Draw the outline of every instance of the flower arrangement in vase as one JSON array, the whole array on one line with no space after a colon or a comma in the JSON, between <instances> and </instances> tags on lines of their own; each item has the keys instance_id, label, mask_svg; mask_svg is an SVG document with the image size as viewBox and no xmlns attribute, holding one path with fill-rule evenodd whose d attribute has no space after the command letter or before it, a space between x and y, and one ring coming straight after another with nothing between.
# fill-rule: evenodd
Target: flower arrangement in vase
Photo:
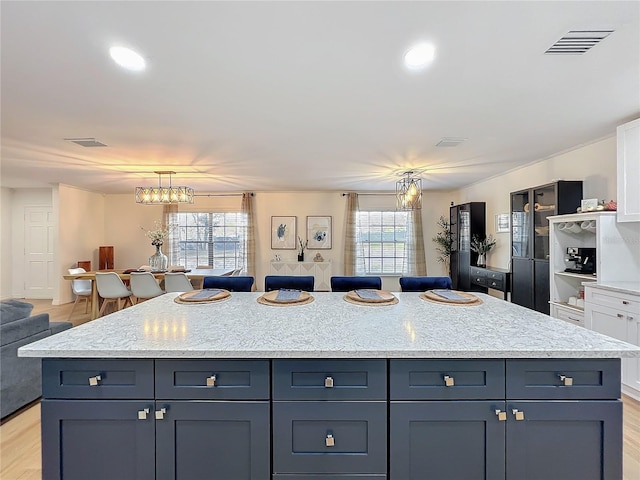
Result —
<instances>
[{"instance_id":1,"label":"flower arrangement in vase","mask_svg":"<svg viewBox=\"0 0 640 480\"><path fill-rule=\"evenodd\" d=\"M308 244L308 240L303 242L300 236L298 236L298 261L302 262L303 260L304 262L304 252Z\"/></svg>"},{"instance_id":2,"label":"flower arrangement in vase","mask_svg":"<svg viewBox=\"0 0 640 480\"><path fill-rule=\"evenodd\" d=\"M155 229L151 230L147 230L143 227L141 227L145 232L146 236L151 240L151 244L156 247L156 251L153 255L149 257L149 266L152 271L165 271L168 267L168 257L163 253L161 248L165 241L169 236L170 232L177 226L170 224L164 225L156 221L154 223Z\"/></svg>"},{"instance_id":3,"label":"flower arrangement in vase","mask_svg":"<svg viewBox=\"0 0 640 480\"><path fill-rule=\"evenodd\" d=\"M470 243L470 248L473 252L478 253L477 266L482 267L486 267L486 254L496 245L496 241L491 234L484 238L485 239L481 239L476 235L474 235Z\"/></svg>"}]
</instances>

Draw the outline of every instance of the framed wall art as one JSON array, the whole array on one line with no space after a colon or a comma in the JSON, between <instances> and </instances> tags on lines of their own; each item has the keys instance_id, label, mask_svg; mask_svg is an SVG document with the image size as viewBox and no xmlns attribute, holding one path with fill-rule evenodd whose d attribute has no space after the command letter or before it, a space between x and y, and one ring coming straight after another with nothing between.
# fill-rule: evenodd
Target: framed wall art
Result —
<instances>
[{"instance_id":1,"label":"framed wall art","mask_svg":"<svg viewBox=\"0 0 640 480\"><path fill-rule=\"evenodd\" d=\"M296 238L297 233L296 226L296 216L271 216L271 249L283 249L296 250Z\"/></svg>"},{"instance_id":2,"label":"framed wall art","mask_svg":"<svg viewBox=\"0 0 640 480\"><path fill-rule=\"evenodd\" d=\"M332 249L332 216L307 216L307 233L308 249Z\"/></svg>"},{"instance_id":3,"label":"framed wall art","mask_svg":"<svg viewBox=\"0 0 640 480\"><path fill-rule=\"evenodd\" d=\"M503 214L498 214L494 217L496 217L496 233L508 233L510 230L510 222L509 213Z\"/></svg>"}]
</instances>

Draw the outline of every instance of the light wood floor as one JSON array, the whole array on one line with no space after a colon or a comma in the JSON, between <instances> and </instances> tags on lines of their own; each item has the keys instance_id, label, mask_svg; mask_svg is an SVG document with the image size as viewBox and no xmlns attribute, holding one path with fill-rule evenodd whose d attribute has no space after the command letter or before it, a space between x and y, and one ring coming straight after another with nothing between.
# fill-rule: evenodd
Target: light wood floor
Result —
<instances>
[{"instance_id":1,"label":"light wood floor","mask_svg":"<svg viewBox=\"0 0 640 480\"><path fill-rule=\"evenodd\" d=\"M40 411L40 404L35 404L4 422L0 427L0 480L41 480ZM623 446L624 480L640 480L640 403L623 395ZM49 300L29 300L34 306L34 313L48 312L52 320L56 321L67 320L71 309L71 304L59 306L52 306ZM84 308L77 307L71 322L76 326L89 320L89 316L84 313Z\"/></svg>"}]
</instances>

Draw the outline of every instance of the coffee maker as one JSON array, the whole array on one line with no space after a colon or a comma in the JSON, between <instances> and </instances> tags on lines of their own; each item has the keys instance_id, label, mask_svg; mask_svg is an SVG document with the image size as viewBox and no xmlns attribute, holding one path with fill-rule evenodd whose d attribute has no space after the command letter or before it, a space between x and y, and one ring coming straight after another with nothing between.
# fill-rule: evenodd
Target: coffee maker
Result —
<instances>
[{"instance_id":1,"label":"coffee maker","mask_svg":"<svg viewBox=\"0 0 640 480\"><path fill-rule=\"evenodd\" d=\"M565 272L583 274L594 275L596 272L595 262L596 264L596 249L594 248L568 247L564 260L565 264Z\"/></svg>"}]
</instances>

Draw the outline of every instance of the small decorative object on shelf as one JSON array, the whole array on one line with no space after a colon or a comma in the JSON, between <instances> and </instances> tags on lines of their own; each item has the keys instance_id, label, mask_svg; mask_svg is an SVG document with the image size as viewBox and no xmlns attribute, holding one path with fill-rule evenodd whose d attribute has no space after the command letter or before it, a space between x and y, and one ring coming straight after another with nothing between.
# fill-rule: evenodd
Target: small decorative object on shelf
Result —
<instances>
[{"instance_id":1,"label":"small decorative object on shelf","mask_svg":"<svg viewBox=\"0 0 640 480\"><path fill-rule=\"evenodd\" d=\"M303 263L304 259L304 251L308 244L308 241L303 242L300 236L298 236L298 261Z\"/></svg>"},{"instance_id":2,"label":"small decorative object on shelf","mask_svg":"<svg viewBox=\"0 0 640 480\"><path fill-rule=\"evenodd\" d=\"M323 262L324 260L324 259L320 253L318 251L315 256L313 260L315 262Z\"/></svg>"},{"instance_id":3,"label":"small decorative object on shelf","mask_svg":"<svg viewBox=\"0 0 640 480\"><path fill-rule=\"evenodd\" d=\"M152 240L151 244L156 247L156 252L149 257L149 265L152 271L163 271L168 269L168 257L163 253L161 248L170 233L175 227L175 225L163 225L157 222L154 222L155 228L154 230L147 230L141 227L145 231L148 238Z\"/></svg>"},{"instance_id":4,"label":"small decorative object on shelf","mask_svg":"<svg viewBox=\"0 0 640 480\"><path fill-rule=\"evenodd\" d=\"M478 236L474 235L471 241L470 245L470 249L474 252L478 254L477 265L479 267L486 267L486 255L496 244L496 240L490 235L481 240Z\"/></svg>"}]
</instances>

